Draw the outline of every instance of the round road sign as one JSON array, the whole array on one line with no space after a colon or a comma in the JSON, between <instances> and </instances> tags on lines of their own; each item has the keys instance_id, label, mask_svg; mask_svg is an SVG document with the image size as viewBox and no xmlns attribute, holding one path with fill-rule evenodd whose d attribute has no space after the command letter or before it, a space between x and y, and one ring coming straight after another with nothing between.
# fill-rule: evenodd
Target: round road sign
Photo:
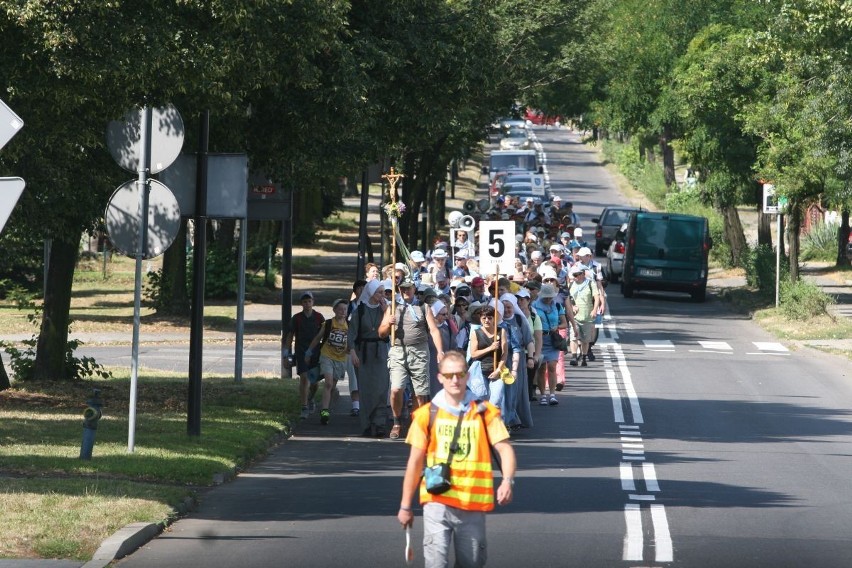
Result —
<instances>
[{"instance_id":1,"label":"round road sign","mask_svg":"<svg viewBox=\"0 0 852 568\"><path fill-rule=\"evenodd\" d=\"M132 258L136 258L138 240L141 222L141 216L139 210L139 194L137 182L133 179L118 187L110 199L105 214L107 230L111 241L121 253ZM155 180L150 180L147 237L143 258L148 259L161 255L174 241L181 226L180 211L177 200L167 186Z\"/></svg>"},{"instance_id":2,"label":"round road sign","mask_svg":"<svg viewBox=\"0 0 852 568\"><path fill-rule=\"evenodd\" d=\"M179 155L184 141L184 126L180 113L172 104L165 107L152 109L151 146L150 174L155 174L169 167ZM127 112L122 120L110 122L107 127L107 145L112 156L119 166L130 172L137 172L141 158L141 121L142 109L134 109Z\"/></svg>"}]
</instances>

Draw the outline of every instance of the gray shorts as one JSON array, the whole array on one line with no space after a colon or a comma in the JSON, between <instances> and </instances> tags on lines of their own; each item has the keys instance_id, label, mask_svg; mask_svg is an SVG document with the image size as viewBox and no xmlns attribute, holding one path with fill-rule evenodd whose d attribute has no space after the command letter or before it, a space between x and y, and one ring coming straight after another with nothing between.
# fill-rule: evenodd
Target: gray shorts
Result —
<instances>
[{"instance_id":1,"label":"gray shorts","mask_svg":"<svg viewBox=\"0 0 852 568\"><path fill-rule=\"evenodd\" d=\"M329 376L331 376L335 382L343 378L346 370L346 363L344 362L337 361L328 357L321 355L319 361L322 378Z\"/></svg>"},{"instance_id":2,"label":"gray shorts","mask_svg":"<svg viewBox=\"0 0 852 568\"><path fill-rule=\"evenodd\" d=\"M593 320L588 322L577 322L577 326L579 331L579 335L575 333L573 327L571 329L570 341L590 342L594 338L595 328L595 324Z\"/></svg>"},{"instance_id":3,"label":"gray shorts","mask_svg":"<svg viewBox=\"0 0 852 568\"><path fill-rule=\"evenodd\" d=\"M429 379L430 373L428 344L411 346L390 346L388 358L388 366L392 389L403 389L410 379L415 395L428 397L430 393Z\"/></svg>"},{"instance_id":4,"label":"gray shorts","mask_svg":"<svg viewBox=\"0 0 852 568\"><path fill-rule=\"evenodd\" d=\"M487 558L486 525L484 512L466 511L447 506L441 503L429 502L423 506L424 540L424 556L426 568L445 568L448 564L450 542L453 542L456 561L455 566L466 568L477 568L485 566Z\"/></svg>"}]
</instances>

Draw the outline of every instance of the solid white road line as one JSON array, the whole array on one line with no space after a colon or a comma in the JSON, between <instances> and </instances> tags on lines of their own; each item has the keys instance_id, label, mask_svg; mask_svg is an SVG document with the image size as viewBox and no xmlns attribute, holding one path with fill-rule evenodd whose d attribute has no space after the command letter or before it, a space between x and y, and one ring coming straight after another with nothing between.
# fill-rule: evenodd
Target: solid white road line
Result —
<instances>
[{"instance_id":1,"label":"solid white road line","mask_svg":"<svg viewBox=\"0 0 852 568\"><path fill-rule=\"evenodd\" d=\"M622 448L644 449L644 445L640 443L622 443Z\"/></svg>"},{"instance_id":2,"label":"solid white road line","mask_svg":"<svg viewBox=\"0 0 852 568\"><path fill-rule=\"evenodd\" d=\"M673 562L673 546L666 514L664 506L660 504L651 504L651 512L652 522L654 529L654 538L656 555L655 558L657 562Z\"/></svg>"},{"instance_id":3,"label":"solid white road line","mask_svg":"<svg viewBox=\"0 0 852 568\"><path fill-rule=\"evenodd\" d=\"M605 371L611 398L614 416L614 421L617 423L623 423L625 419L621 401L621 398L614 371L610 369L606 369Z\"/></svg>"},{"instance_id":4,"label":"solid white road line","mask_svg":"<svg viewBox=\"0 0 852 568\"><path fill-rule=\"evenodd\" d=\"M627 530L624 540L623 549L623 560L628 561L637 561L643 559L644 538L642 528L641 510L639 504L629 503L625 505L625 518Z\"/></svg>"},{"instance_id":5,"label":"solid white road line","mask_svg":"<svg viewBox=\"0 0 852 568\"><path fill-rule=\"evenodd\" d=\"M655 470L655 467L653 463L642 463L643 477L645 481L646 489L649 492L659 492L660 490Z\"/></svg>"},{"instance_id":6,"label":"solid white road line","mask_svg":"<svg viewBox=\"0 0 852 568\"><path fill-rule=\"evenodd\" d=\"M623 430L638 430L640 426L636 425L621 424L619 427Z\"/></svg>"},{"instance_id":7,"label":"solid white road line","mask_svg":"<svg viewBox=\"0 0 852 568\"><path fill-rule=\"evenodd\" d=\"M627 395L630 403L634 424L643 424L644 422L637 394L633 385L630 371L629 371L624 354L619 344L614 344L612 347L618 362L618 366Z\"/></svg>"},{"instance_id":8,"label":"solid white road line","mask_svg":"<svg viewBox=\"0 0 852 568\"><path fill-rule=\"evenodd\" d=\"M628 496L630 500L639 501L653 501L655 500L655 496L651 495L635 494L629 494Z\"/></svg>"},{"instance_id":9,"label":"solid white road line","mask_svg":"<svg viewBox=\"0 0 852 568\"><path fill-rule=\"evenodd\" d=\"M633 475L633 468L631 464L624 462L620 463L620 473L622 490L627 491L636 491L635 481Z\"/></svg>"}]
</instances>

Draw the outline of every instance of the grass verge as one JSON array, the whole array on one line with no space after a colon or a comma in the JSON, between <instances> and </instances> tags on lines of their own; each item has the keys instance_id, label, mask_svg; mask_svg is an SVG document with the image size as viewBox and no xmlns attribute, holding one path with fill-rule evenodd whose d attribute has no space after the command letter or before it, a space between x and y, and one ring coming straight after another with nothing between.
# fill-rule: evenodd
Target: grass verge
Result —
<instances>
[{"instance_id":1,"label":"grass verge","mask_svg":"<svg viewBox=\"0 0 852 568\"><path fill-rule=\"evenodd\" d=\"M236 471L265 453L298 413L296 382L264 377L249 377L237 385L230 376L204 377L201 437L186 436L186 377L174 374L147 372L139 377L135 452L127 453L129 377L114 369L115 378L77 383L16 383L12 389L0 393L0 470L5 476L0 502L0 557L89 559L103 539L130 522L168 523L184 498L213 483L213 475ZM82 411L92 388L99 388L104 402L104 418L100 421L92 461L78 460L82 433Z\"/></svg>"}]
</instances>

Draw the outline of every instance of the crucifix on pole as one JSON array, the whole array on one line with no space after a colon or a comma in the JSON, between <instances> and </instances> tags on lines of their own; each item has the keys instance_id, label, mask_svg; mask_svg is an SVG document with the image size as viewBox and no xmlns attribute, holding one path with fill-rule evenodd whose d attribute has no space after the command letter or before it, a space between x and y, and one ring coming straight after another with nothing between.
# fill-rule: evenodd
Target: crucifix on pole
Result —
<instances>
[{"instance_id":1,"label":"crucifix on pole","mask_svg":"<svg viewBox=\"0 0 852 568\"><path fill-rule=\"evenodd\" d=\"M395 171L394 167L391 167L388 174L380 176L388 182L389 201L384 206L385 211L390 220L392 233L391 240L391 266L396 266L396 241L398 230L398 219L405 212L405 207L403 203L397 201L396 188L398 182L404 175ZM396 324L395 315L396 293L396 281L395 274L392 272L391 281L392 300L391 305L391 318L394 323L391 329L391 346L395 341L395 334Z\"/></svg>"}]
</instances>

